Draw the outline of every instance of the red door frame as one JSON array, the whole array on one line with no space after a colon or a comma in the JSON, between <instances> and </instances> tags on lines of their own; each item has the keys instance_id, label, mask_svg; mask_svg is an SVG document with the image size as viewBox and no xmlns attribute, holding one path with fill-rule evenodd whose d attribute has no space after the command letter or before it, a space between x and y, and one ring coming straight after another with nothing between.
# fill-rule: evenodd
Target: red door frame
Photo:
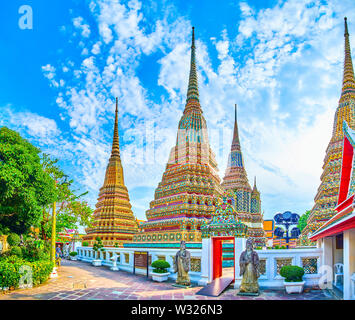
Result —
<instances>
[{"instance_id":1,"label":"red door frame","mask_svg":"<svg viewBox=\"0 0 355 320\"><path fill-rule=\"evenodd\" d=\"M235 238L233 237L213 237L212 240L212 280L214 280L222 276L222 266L223 260L222 253L222 241L225 240L233 240L233 247L234 261L233 268L234 278L232 279L235 279Z\"/></svg>"}]
</instances>

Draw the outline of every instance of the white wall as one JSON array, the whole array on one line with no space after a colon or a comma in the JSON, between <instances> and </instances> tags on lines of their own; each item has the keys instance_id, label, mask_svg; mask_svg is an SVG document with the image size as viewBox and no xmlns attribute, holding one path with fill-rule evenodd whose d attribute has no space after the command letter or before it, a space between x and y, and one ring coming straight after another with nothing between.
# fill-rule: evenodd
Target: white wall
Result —
<instances>
[{"instance_id":1,"label":"white wall","mask_svg":"<svg viewBox=\"0 0 355 320\"><path fill-rule=\"evenodd\" d=\"M279 288L283 287L283 278L277 274L277 259L282 258L292 258L292 264L297 265L302 267L302 257L317 257L318 271L322 262L322 254L323 250L319 248L305 248L299 249L257 250L260 260L266 259L266 273L260 276L259 281L260 288L266 287ZM133 273L133 259L134 251L148 251L152 258L152 262L158 259L157 255L164 255L171 266L170 271L172 273L169 278L175 280L177 275L173 273L173 258L179 249L150 249L124 248L105 248L106 258L102 263L105 266L112 266L112 262L108 253L116 252L120 257L120 262L117 263L118 269ZM204 285L211 281L212 270L211 266L204 266L201 258L201 272L190 272L191 281ZM93 251L91 247L77 247L78 259L90 263L93 259ZM315 274L306 274L304 277L307 286L317 285L321 275L319 273ZM240 279L238 269L240 251L239 249L236 258L236 283L235 287L239 287ZM202 258L202 249L189 249L192 257ZM204 254L211 254L211 246L205 246ZM125 263L124 256L125 252L129 254L129 263ZM136 273L145 274L145 270L136 269Z\"/></svg>"}]
</instances>

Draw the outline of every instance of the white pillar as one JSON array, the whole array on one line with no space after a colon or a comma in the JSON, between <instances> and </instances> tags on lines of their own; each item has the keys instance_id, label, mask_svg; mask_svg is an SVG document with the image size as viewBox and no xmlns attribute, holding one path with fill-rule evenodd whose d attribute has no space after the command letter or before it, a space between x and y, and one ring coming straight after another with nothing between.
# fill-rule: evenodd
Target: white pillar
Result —
<instances>
[{"instance_id":1,"label":"white pillar","mask_svg":"<svg viewBox=\"0 0 355 320\"><path fill-rule=\"evenodd\" d=\"M333 247L333 241L332 237L327 237L323 238L321 243L321 247L323 250L321 262L323 272L327 272L331 273L327 275L324 280L328 279L331 281L327 281L327 287L331 289L333 286L333 272L334 268Z\"/></svg>"},{"instance_id":2,"label":"white pillar","mask_svg":"<svg viewBox=\"0 0 355 320\"><path fill-rule=\"evenodd\" d=\"M242 278L240 275L240 270L239 261L241 253L245 250L246 239L244 238L235 238L235 244L234 261L235 261L234 265L235 271L235 279L234 288L237 289L238 289L241 283Z\"/></svg>"},{"instance_id":3,"label":"white pillar","mask_svg":"<svg viewBox=\"0 0 355 320\"><path fill-rule=\"evenodd\" d=\"M343 296L343 300L350 300L352 296L351 287L351 278L355 270L355 229L352 229L344 231L343 236L343 261L344 267Z\"/></svg>"},{"instance_id":4,"label":"white pillar","mask_svg":"<svg viewBox=\"0 0 355 320\"><path fill-rule=\"evenodd\" d=\"M211 282L212 280L212 263L213 265L212 256L212 251L211 253L212 247L212 242L211 238L207 239L202 239L202 246L201 267L201 278L198 282L199 285L205 285Z\"/></svg>"}]
</instances>

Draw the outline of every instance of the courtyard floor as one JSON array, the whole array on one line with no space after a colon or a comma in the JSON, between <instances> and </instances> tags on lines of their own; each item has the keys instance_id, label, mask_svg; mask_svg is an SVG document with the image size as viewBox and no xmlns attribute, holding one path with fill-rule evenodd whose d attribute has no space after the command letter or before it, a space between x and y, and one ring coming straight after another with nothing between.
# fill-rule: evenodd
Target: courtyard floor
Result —
<instances>
[{"instance_id":1,"label":"courtyard floor","mask_svg":"<svg viewBox=\"0 0 355 320\"><path fill-rule=\"evenodd\" d=\"M147 299L170 300L180 300L184 299L193 300L204 300L208 299L219 300L330 300L335 298L326 291L306 289L304 293L299 295L298 294L288 295L282 290L262 290L260 296L254 297L236 296L237 289L228 289L217 298L197 295L195 293L201 289L201 286L197 286L186 289L173 287L173 282L157 283L150 280L143 276L131 274L123 271L113 272L107 267L93 267L91 264L77 261L72 261L62 260L58 278L49 280L40 286L29 289L22 289L2 294L0 292L0 300L128 300L140 300Z\"/></svg>"}]
</instances>

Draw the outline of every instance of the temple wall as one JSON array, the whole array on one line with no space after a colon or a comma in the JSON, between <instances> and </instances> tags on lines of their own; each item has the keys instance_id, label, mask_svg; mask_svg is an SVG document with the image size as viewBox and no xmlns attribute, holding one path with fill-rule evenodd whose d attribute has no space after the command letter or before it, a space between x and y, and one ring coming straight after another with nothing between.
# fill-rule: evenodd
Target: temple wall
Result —
<instances>
[{"instance_id":1,"label":"temple wall","mask_svg":"<svg viewBox=\"0 0 355 320\"><path fill-rule=\"evenodd\" d=\"M279 276L279 271L283 265L291 264L305 268L304 280L306 281L306 286L317 286L321 276L319 270L322 261L323 249L317 248L303 248L299 249L257 250L260 261L260 269L261 275L259 279L259 284L261 288L283 288L283 277ZM173 258L179 249L167 249L153 248L148 250L141 248L105 248L105 254L101 253L102 266L112 267L112 262L110 259L115 252L119 257L117 265L120 270L133 273L133 262L134 252L149 251L150 262L163 258L171 264L169 280L175 280L177 275L173 273ZM191 266L190 277L192 282L198 283L201 278L201 273L202 249L188 249L191 254ZM78 252L78 260L91 263L94 258L94 250L90 247L79 247L75 250ZM240 253L236 255L236 266L238 270ZM141 274L145 274L145 270L136 269L136 273ZM240 284L236 283L237 287ZM152 268L148 271L151 272Z\"/></svg>"}]
</instances>

